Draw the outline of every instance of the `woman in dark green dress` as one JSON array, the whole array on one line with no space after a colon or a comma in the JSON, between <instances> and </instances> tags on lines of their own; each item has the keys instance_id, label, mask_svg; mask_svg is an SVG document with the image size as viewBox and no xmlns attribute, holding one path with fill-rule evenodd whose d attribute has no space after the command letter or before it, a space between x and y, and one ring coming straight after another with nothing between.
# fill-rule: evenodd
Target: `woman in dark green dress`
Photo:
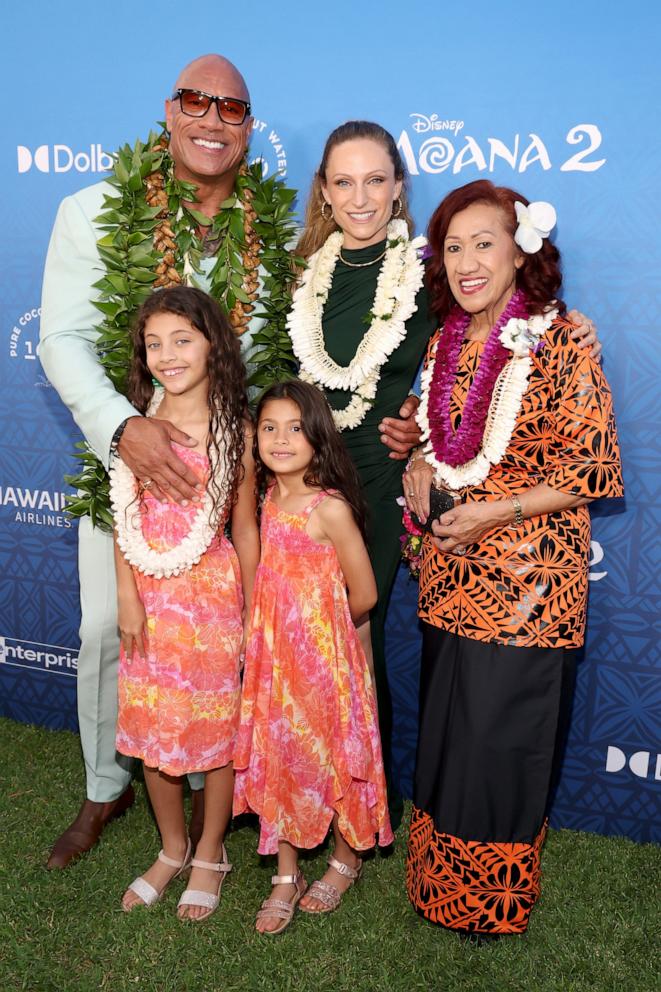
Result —
<instances>
[{"instance_id":1,"label":"woman in dark green dress","mask_svg":"<svg viewBox=\"0 0 661 992\"><path fill-rule=\"evenodd\" d=\"M401 821L401 801L390 785L392 712L385 665L384 626L387 607L400 557L401 509L398 503L406 455L419 436L413 416L418 400L406 400L434 325L428 316L419 244L411 245L413 225L408 212L404 165L391 135L377 124L349 121L330 135L309 199L305 229L296 253L310 261L296 295L289 326L301 376L323 388L361 479L369 511L369 549L380 597L369 621L384 759L388 778L393 827ZM347 374L360 349L366 352L363 370ZM380 320L370 320L381 300ZM353 402L356 413L345 413Z\"/></svg>"}]
</instances>

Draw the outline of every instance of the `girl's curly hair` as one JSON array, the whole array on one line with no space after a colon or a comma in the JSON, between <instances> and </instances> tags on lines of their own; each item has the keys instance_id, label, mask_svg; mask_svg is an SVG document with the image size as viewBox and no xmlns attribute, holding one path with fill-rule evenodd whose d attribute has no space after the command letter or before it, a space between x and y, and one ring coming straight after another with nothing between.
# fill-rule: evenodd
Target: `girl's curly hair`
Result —
<instances>
[{"instance_id":1,"label":"girl's curly hair","mask_svg":"<svg viewBox=\"0 0 661 992\"><path fill-rule=\"evenodd\" d=\"M358 473L346 449L333 420L330 408L324 395L316 386L296 379L276 383L267 388L260 396L256 412L256 429L253 444L253 451L260 488L264 489L273 476L260 459L258 446L259 424L266 404L274 400L289 399L299 408L302 431L314 451L312 459L304 477L305 484L319 487L323 490L337 490L347 502L364 539L367 531L367 509Z\"/></svg>"},{"instance_id":2,"label":"girl's curly hair","mask_svg":"<svg viewBox=\"0 0 661 992\"><path fill-rule=\"evenodd\" d=\"M242 459L245 447L244 430L247 414L246 371L241 358L239 343L219 305L206 293L194 287L178 286L155 291L142 305L138 311L132 333L133 356L129 373L127 397L142 414L146 413L154 393L154 382L146 361L145 330L148 319L157 314L174 314L187 321L209 341L210 348L207 360L209 424L207 440L207 454L212 465L219 454L219 437L224 439L226 468L229 487L227 500L222 500L222 480L211 477L208 485L213 500L212 519L222 526L236 500L242 473Z\"/></svg>"}]
</instances>

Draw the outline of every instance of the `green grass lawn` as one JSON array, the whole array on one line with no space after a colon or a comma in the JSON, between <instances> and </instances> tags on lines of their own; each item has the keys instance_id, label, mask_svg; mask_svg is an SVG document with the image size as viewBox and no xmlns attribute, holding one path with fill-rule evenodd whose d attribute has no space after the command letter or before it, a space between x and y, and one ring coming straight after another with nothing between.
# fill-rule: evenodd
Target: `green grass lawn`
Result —
<instances>
[{"instance_id":1,"label":"green grass lawn","mask_svg":"<svg viewBox=\"0 0 661 992\"><path fill-rule=\"evenodd\" d=\"M337 912L324 918L298 914L288 932L276 938L261 937L253 929L254 913L268 893L272 865L261 862L256 853L256 833L248 826L230 833L226 847L235 868L225 884L220 910L204 924L181 924L174 912L184 882L175 882L157 907L123 914L119 902L125 886L150 863L161 846L140 785L135 806L124 819L110 825L97 849L66 871L47 873L43 866L53 839L75 814L83 794L83 773L77 737L0 720L2 763L0 886L0 992L68 992L94 990L162 992L387 992L455 992L650 992L658 988L659 887L661 851L628 841L569 831L550 831L544 854L543 894L525 936L507 938L487 948L474 948L424 922L409 908L404 889L405 827L400 828L394 855L369 861L360 884L352 889ZM323 853L304 864L309 880L323 872Z\"/></svg>"}]
</instances>

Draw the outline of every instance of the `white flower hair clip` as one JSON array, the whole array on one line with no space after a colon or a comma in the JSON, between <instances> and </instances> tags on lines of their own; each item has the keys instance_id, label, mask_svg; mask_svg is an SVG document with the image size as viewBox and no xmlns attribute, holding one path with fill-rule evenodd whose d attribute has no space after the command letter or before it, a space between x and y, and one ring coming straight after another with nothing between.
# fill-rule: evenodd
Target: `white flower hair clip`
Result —
<instances>
[{"instance_id":1,"label":"white flower hair clip","mask_svg":"<svg viewBox=\"0 0 661 992\"><path fill-rule=\"evenodd\" d=\"M514 203L518 224L514 237L516 244L527 254L535 253L541 249L543 243L543 239L548 237L556 223L557 217L555 209L550 203L543 201L534 201L527 206L519 201Z\"/></svg>"}]
</instances>

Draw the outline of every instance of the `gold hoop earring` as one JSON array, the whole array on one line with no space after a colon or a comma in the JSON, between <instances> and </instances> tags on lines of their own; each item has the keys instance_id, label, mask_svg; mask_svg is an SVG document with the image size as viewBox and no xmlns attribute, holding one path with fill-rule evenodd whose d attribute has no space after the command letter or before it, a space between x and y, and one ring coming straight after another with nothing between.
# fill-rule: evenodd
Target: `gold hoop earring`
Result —
<instances>
[{"instance_id":1,"label":"gold hoop earring","mask_svg":"<svg viewBox=\"0 0 661 992\"><path fill-rule=\"evenodd\" d=\"M326 221L330 221L332 218L332 209L329 203L324 200L322 204L321 210L321 214L322 218ZM325 213L325 208L328 207L330 212L328 216Z\"/></svg>"},{"instance_id":2,"label":"gold hoop earring","mask_svg":"<svg viewBox=\"0 0 661 992\"><path fill-rule=\"evenodd\" d=\"M400 216L402 209L402 205L401 198L397 197L393 202L392 218L397 218ZM396 211L394 206L396 202L397 206Z\"/></svg>"}]
</instances>

